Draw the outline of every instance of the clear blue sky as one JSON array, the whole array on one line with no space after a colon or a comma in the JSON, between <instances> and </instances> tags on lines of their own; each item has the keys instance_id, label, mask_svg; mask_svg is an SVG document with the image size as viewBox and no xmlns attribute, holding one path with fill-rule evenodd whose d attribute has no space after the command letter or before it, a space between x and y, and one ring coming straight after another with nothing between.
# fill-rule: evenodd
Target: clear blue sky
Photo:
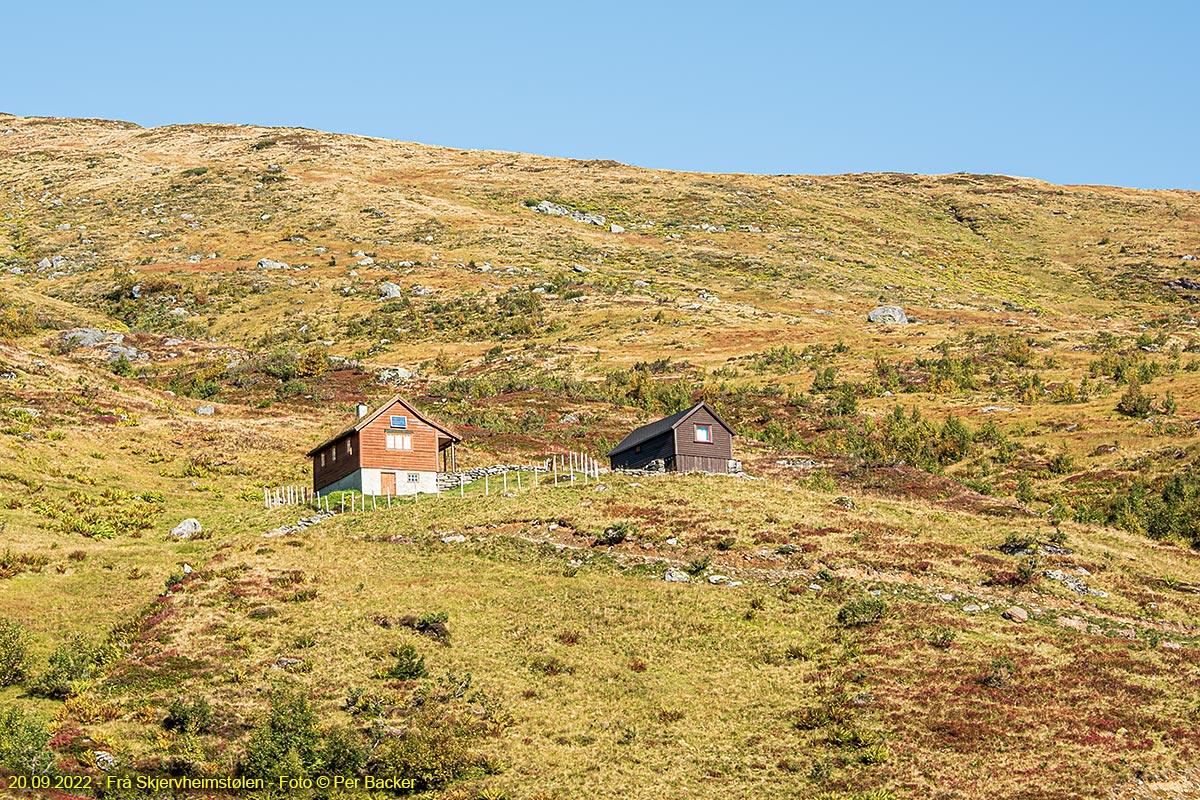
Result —
<instances>
[{"instance_id":1,"label":"clear blue sky","mask_svg":"<svg viewBox=\"0 0 1200 800\"><path fill-rule=\"evenodd\" d=\"M1200 2L965 0L958 2L609 2L302 2L205 0L141 2L60 1L7 3L0 111L24 115L119 118L150 126L191 121L301 126L457 147L508 150L578 158L608 158L648 167L720 172L827 173L876 171L1005 173L1054 181L1200 190Z\"/></svg>"}]
</instances>

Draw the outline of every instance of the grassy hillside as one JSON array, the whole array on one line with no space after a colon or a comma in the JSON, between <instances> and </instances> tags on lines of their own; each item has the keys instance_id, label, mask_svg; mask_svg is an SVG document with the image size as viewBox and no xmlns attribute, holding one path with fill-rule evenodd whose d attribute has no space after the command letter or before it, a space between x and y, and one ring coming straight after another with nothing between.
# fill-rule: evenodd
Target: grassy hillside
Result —
<instances>
[{"instance_id":1,"label":"grassy hillside","mask_svg":"<svg viewBox=\"0 0 1200 800\"><path fill-rule=\"evenodd\" d=\"M126 122L0 117L0 683L0 767L91 779L90 795L135 796L103 775L412 777L414 790L445 798L692 797L1171 797L1195 785L1200 675L1200 474L1196 469L1200 338L1191 306L1200 286L1200 196L967 175L738 176L656 172L617 164L447 149L301 130L206 125L143 129ZM632 426L706 398L737 429L736 452L753 478L603 475L600 483L489 490L334 516L304 530L279 533L312 510L262 507L263 488L307 483L305 451L352 418L353 403L399 392L465 434L459 465L528 463L570 449L601 458ZM865 315L879 303L903 305L911 325L872 325ZM187 516L202 521L200 536L182 540L167 532Z\"/></svg>"}]
</instances>

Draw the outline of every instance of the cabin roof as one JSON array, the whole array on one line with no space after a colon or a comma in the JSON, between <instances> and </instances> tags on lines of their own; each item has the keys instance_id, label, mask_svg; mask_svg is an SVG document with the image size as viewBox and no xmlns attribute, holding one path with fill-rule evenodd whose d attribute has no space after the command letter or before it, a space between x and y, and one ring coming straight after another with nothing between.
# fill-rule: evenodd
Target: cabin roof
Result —
<instances>
[{"instance_id":1,"label":"cabin roof","mask_svg":"<svg viewBox=\"0 0 1200 800\"><path fill-rule=\"evenodd\" d=\"M315 457L320 451L353 433L361 430L374 421L394 405L398 403L406 409L410 415L424 422L457 443L462 441L461 437L444 426L432 420L419 412L410 404L404 400L398 395L394 395L372 412L359 419L352 425L344 429L315 447L305 454L309 457Z\"/></svg>"},{"instance_id":2,"label":"cabin roof","mask_svg":"<svg viewBox=\"0 0 1200 800\"><path fill-rule=\"evenodd\" d=\"M626 436L608 455L610 457L644 443L676 428L697 411L702 408L706 409L718 423L734 436L734 432L705 401L690 408L635 429Z\"/></svg>"}]
</instances>

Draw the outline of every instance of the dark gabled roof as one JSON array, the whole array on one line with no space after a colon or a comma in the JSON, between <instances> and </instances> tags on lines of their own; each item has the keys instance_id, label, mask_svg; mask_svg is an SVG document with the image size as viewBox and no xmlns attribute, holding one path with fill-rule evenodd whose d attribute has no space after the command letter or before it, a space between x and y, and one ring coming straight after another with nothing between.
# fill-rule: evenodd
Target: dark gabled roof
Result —
<instances>
[{"instance_id":1,"label":"dark gabled roof","mask_svg":"<svg viewBox=\"0 0 1200 800\"><path fill-rule=\"evenodd\" d=\"M441 425L418 412L413 406L405 401L398 395L394 395L374 411L359 419L351 426L344 429L311 450L305 455L313 457L325 448L333 444L354 432L361 430L379 417L397 403L404 407L410 415L424 422L444 434L455 442L462 442L461 437Z\"/></svg>"},{"instance_id":2,"label":"dark gabled roof","mask_svg":"<svg viewBox=\"0 0 1200 800\"><path fill-rule=\"evenodd\" d=\"M630 433L612 450L608 453L609 457L637 446L666 433L672 430L701 408L706 409L716 421L720 424L733 436L734 432L716 413L707 403L702 402L692 407L635 429Z\"/></svg>"}]
</instances>

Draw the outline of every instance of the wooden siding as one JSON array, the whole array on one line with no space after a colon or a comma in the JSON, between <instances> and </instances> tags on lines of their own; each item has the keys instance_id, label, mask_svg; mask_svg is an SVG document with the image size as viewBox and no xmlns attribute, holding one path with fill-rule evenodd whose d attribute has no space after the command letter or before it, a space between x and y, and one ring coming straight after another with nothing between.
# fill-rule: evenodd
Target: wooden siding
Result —
<instances>
[{"instance_id":1,"label":"wooden siding","mask_svg":"<svg viewBox=\"0 0 1200 800\"><path fill-rule=\"evenodd\" d=\"M675 448L676 460L675 469L681 471L699 470L711 472L728 473L728 462L732 457L732 437L729 432L705 407L701 407L691 415L678 423L675 429ZM697 424L710 426L712 442L695 442L695 428Z\"/></svg>"},{"instance_id":2,"label":"wooden siding","mask_svg":"<svg viewBox=\"0 0 1200 800\"><path fill-rule=\"evenodd\" d=\"M318 490L343 478L360 468L360 461L361 453L359 443L359 436L358 432L352 432L316 454L313 460L313 484L314 490ZM347 455L346 450L347 441L351 444L352 454ZM331 456L331 452L337 448L337 457L335 461ZM322 454L325 459L325 466L321 465Z\"/></svg>"},{"instance_id":3,"label":"wooden siding","mask_svg":"<svg viewBox=\"0 0 1200 800\"><path fill-rule=\"evenodd\" d=\"M695 456L679 455L676 456L670 469L677 472L688 472L729 473L729 459Z\"/></svg>"},{"instance_id":4,"label":"wooden siding","mask_svg":"<svg viewBox=\"0 0 1200 800\"><path fill-rule=\"evenodd\" d=\"M637 446L616 454L610 458L611 468L639 469L655 459L663 459L669 461L675 455L672 431L668 430L664 434L648 440Z\"/></svg>"},{"instance_id":5,"label":"wooden siding","mask_svg":"<svg viewBox=\"0 0 1200 800\"><path fill-rule=\"evenodd\" d=\"M405 471L439 471L438 433L436 429L412 415L400 403L394 403L391 409L386 410L358 433L361 450L361 467ZM388 450L386 446L386 435L388 431L412 435L412 450ZM408 427L404 429L391 429L389 417L393 414L408 416Z\"/></svg>"}]
</instances>

